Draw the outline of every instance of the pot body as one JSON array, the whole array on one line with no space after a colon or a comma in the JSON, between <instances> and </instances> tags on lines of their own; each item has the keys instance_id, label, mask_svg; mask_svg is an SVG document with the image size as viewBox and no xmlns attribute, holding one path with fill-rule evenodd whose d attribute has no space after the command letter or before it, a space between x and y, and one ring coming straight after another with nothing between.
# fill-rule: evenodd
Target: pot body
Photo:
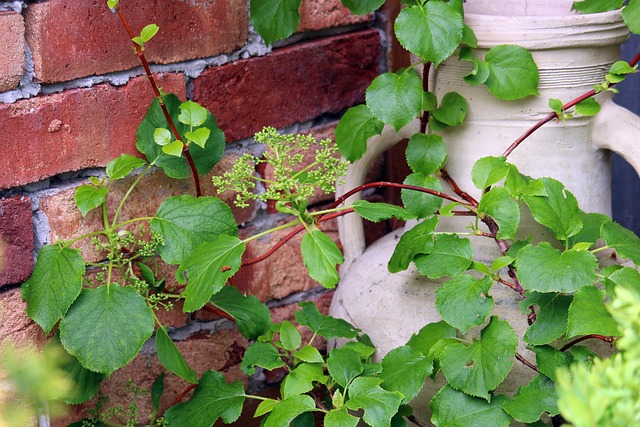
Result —
<instances>
[{"instance_id":1,"label":"pot body","mask_svg":"<svg viewBox=\"0 0 640 427\"><path fill-rule=\"evenodd\" d=\"M465 6L465 21L475 32L479 42L475 55L480 57L493 46L504 44L520 45L530 50L540 70L539 96L510 102L496 100L484 86L470 87L461 79L470 69L469 63L455 59L447 60L431 73L431 86L439 100L448 92L455 91L463 95L470 104L464 125L441 132L448 149L447 171L461 187L479 200L480 194L471 181L471 168L480 157L501 155L515 140L549 112L548 99L555 98L567 102L587 92L603 80L612 63L619 59L619 45L629 37L619 11L590 15L574 15L570 13L571 1L548 0L504 2L469 0ZM341 279L330 309L330 315L343 318L369 335L378 349L377 358L381 359L388 351L404 344L425 325L442 320L435 307L435 293L440 284L419 275L414 267L397 274L388 273L387 264L403 230L388 234L364 251L361 220L354 215L341 218L340 233L346 260L340 271ZM611 214L609 148L619 152L637 168L640 163L640 150L632 146L632 140L640 129L640 120L634 115L614 105L607 93L597 95L604 108L596 118L580 118L561 123L551 123L542 128L513 152L509 159L522 173L535 177L552 177L561 181L577 198L583 211ZM535 363L535 355L526 349L522 337L528 326L526 316L518 307L520 295L508 288L495 283L490 292L495 304L493 314L509 321L520 338L518 352ZM370 153L350 167L345 184L337 190L339 194L360 184L370 161L386 148L417 131L419 124L415 121L399 132L388 129L368 143ZM536 373L515 361L514 368L498 391L512 395ZM471 237L475 260L489 264L501 254L495 242L487 238ZM419 419L429 419L428 402L443 383L442 378L434 383L428 379L423 392L413 403ZM547 237L547 232L531 219L523 218L519 231L520 236L534 235L534 241ZM471 221L468 217L441 218L439 231L464 231ZM536 6L532 9L521 8L520 3ZM488 10L498 15L479 14ZM548 14L540 9L549 5ZM534 17L525 10L535 10Z\"/></svg>"}]
</instances>

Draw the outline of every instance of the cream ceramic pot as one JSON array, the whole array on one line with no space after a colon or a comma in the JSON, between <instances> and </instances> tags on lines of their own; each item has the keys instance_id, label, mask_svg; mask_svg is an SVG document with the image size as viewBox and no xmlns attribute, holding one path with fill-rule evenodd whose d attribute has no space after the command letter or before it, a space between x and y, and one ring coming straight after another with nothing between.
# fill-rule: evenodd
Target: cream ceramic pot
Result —
<instances>
[{"instance_id":1,"label":"cream ceramic pot","mask_svg":"<svg viewBox=\"0 0 640 427\"><path fill-rule=\"evenodd\" d=\"M602 81L611 64L619 59L619 45L629 37L619 11L587 15L576 15L570 12L572 0L468 0L465 4L465 22L474 30L478 40L476 55L482 55L493 46L504 44L518 44L531 51L540 71L539 96L513 102L497 101L484 86L469 87L461 79L471 69L468 63L454 59L446 61L433 72L430 84L439 99L447 92L456 91L468 99L469 111L464 125L442 132L448 151L447 170L464 190L479 198L481 193L472 185L470 172L475 161L484 156L499 156L524 132L549 113L548 100L553 97L566 102L583 94ZM362 221L355 214L341 218L339 230L346 260L340 271L341 278L329 314L346 319L369 335L378 349L377 357L381 359L389 350L402 345L424 325L441 320L435 306L435 292L439 285L419 275L414 268L397 274L388 273L387 264L403 230L387 235L365 250ZM595 118L571 119L564 124L548 123L522 144L509 158L521 172L534 177L552 177L561 181L577 198L583 211L611 214L609 151L615 151L640 171L640 118L611 102L611 92L596 97L603 107ZM345 184L338 188L338 195L361 184L370 165L384 150L420 130L416 120L398 132L388 127L368 141L368 151L362 159L349 167ZM508 320L521 338L528 326L526 316L516 307L521 298L513 291L496 283L490 292L495 301L494 314ZM511 394L533 377L534 372L516 361L513 370L498 390ZM501 255L496 244L489 239L477 237L472 240L476 260L488 264ZM428 420L428 401L441 385L428 384L423 394L414 401L418 414ZM463 231L470 221L468 217L441 218L439 231ZM518 233L541 238L546 232L531 220L524 219ZM535 355L526 350L522 341L517 351L535 363Z\"/></svg>"}]
</instances>

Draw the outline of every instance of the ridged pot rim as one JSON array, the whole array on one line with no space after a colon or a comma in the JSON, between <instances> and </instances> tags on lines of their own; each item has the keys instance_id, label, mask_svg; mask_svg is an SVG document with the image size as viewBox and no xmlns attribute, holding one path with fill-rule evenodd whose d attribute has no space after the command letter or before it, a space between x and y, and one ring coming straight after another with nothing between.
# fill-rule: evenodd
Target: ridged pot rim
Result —
<instances>
[{"instance_id":1,"label":"ridged pot rim","mask_svg":"<svg viewBox=\"0 0 640 427\"><path fill-rule=\"evenodd\" d=\"M581 47L598 47L616 45L626 41L629 36L629 31L622 18L621 9L593 14L577 14L542 16L507 16L471 13L465 13L465 23L473 29L478 40L478 48L489 48L502 44L515 44L531 50L542 50Z\"/></svg>"}]
</instances>

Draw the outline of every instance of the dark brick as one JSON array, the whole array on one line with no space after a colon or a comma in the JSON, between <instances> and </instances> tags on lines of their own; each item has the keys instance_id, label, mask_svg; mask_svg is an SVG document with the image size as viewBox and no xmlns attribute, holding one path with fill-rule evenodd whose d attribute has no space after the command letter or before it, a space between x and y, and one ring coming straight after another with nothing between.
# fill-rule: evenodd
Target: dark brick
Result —
<instances>
[{"instance_id":1,"label":"dark brick","mask_svg":"<svg viewBox=\"0 0 640 427\"><path fill-rule=\"evenodd\" d=\"M33 269L34 234L33 229L31 204L29 199L24 196L0 200L0 286L19 283L27 279L30 275Z\"/></svg>"}]
</instances>

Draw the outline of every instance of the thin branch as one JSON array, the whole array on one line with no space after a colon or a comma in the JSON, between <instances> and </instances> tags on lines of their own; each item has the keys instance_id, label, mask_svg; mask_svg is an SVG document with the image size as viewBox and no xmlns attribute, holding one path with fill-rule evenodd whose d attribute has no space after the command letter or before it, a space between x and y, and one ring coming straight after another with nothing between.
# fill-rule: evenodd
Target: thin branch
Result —
<instances>
[{"instance_id":1,"label":"thin branch","mask_svg":"<svg viewBox=\"0 0 640 427\"><path fill-rule=\"evenodd\" d=\"M614 337L595 334L591 334L576 339L568 343L559 350L563 352L567 350L573 346L583 341L590 339L597 339L609 343L611 346L614 340Z\"/></svg>"},{"instance_id":2,"label":"thin branch","mask_svg":"<svg viewBox=\"0 0 640 427\"><path fill-rule=\"evenodd\" d=\"M469 204L474 207L478 207L478 201L469 194L461 189L453 178L449 174L447 170L443 168L440 171L440 175L442 179L446 182L457 195L463 199Z\"/></svg>"},{"instance_id":3,"label":"thin branch","mask_svg":"<svg viewBox=\"0 0 640 427\"><path fill-rule=\"evenodd\" d=\"M557 112L552 112L539 121L529 129L508 147L502 155L503 157L507 157L524 141L528 138L541 127L547 123L557 118L558 116ZM564 111L587 99L592 97L597 94L595 90L591 90L563 105L562 110ZM640 52L629 63L633 68L640 60ZM615 86L615 83L609 85L609 87Z\"/></svg>"},{"instance_id":4,"label":"thin branch","mask_svg":"<svg viewBox=\"0 0 640 427\"><path fill-rule=\"evenodd\" d=\"M175 138L183 144L183 152L189 164L193 177L196 189L196 194L198 198L202 195L199 177L192 157L188 150L188 146L184 142L177 129L171 117L155 80L153 76L148 62L140 45L132 41L136 53L144 69L149 82L153 90L155 97L158 101L162 111ZM133 39L135 36L126 18L120 9L121 8L116 8L116 12L131 39Z\"/></svg>"},{"instance_id":5,"label":"thin branch","mask_svg":"<svg viewBox=\"0 0 640 427\"><path fill-rule=\"evenodd\" d=\"M432 62L428 62L423 65L423 73L422 77L423 89L424 93L429 92L429 88L428 81L430 71L431 63ZM420 133L426 133L427 126L429 121L429 111L424 111L421 117L420 129Z\"/></svg>"},{"instance_id":6,"label":"thin branch","mask_svg":"<svg viewBox=\"0 0 640 427\"><path fill-rule=\"evenodd\" d=\"M537 372L539 372L538 368L533 364L527 360L521 355L518 353L516 353L515 356L517 360L524 364L524 365Z\"/></svg>"},{"instance_id":7,"label":"thin branch","mask_svg":"<svg viewBox=\"0 0 640 427\"><path fill-rule=\"evenodd\" d=\"M182 399L191 391L197 387L197 384L190 384L190 385L186 387L180 395L179 394L170 406L174 406L181 402Z\"/></svg>"}]
</instances>

